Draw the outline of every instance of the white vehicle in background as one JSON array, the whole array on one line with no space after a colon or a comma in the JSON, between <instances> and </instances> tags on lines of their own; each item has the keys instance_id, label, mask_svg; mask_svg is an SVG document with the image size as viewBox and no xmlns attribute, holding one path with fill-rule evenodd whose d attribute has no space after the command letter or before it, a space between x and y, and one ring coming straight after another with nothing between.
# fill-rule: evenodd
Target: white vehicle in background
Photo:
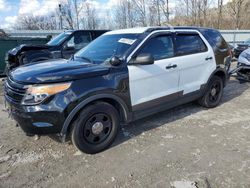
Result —
<instances>
[{"instance_id":1,"label":"white vehicle in background","mask_svg":"<svg viewBox=\"0 0 250 188\"><path fill-rule=\"evenodd\" d=\"M237 68L231 71L230 74L235 74L236 72L236 77L241 83L245 82L249 82L250 80L250 48L249 48L245 50L239 55L238 61Z\"/></svg>"}]
</instances>

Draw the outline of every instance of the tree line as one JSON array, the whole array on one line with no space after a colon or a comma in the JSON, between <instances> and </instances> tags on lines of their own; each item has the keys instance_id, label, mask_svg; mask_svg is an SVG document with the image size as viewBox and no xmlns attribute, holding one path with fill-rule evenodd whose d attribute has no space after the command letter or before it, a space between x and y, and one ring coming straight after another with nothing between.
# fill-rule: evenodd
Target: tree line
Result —
<instances>
[{"instance_id":1,"label":"tree line","mask_svg":"<svg viewBox=\"0 0 250 188\"><path fill-rule=\"evenodd\" d=\"M211 27L219 29L250 29L250 0L232 0L226 3L225 0L117 0L115 5L108 9L97 7L94 1L78 0L67 0L67 1L59 5L57 9L45 16L20 15L13 29L34 30L77 29L114 29L135 27L142 26L154 26L177 25Z\"/></svg>"}]
</instances>

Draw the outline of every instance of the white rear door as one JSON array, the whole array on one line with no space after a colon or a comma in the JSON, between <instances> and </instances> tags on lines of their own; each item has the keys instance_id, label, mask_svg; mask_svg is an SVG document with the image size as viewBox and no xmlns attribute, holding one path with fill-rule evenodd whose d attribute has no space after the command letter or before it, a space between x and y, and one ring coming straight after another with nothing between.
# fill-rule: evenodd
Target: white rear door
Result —
<instances>
[{"instance_id":1,"label":"white rear door","mask_svg":"<svg viewBox=\"0 0 250 188\"><path fill-rule=\"evenodd\" d=\"M215 57L212 48L202 36L195 32L177 32L175 37L176 55L175 60L177 61L178 67L180 71L180 79L179 86L180 90L183 90L183 94L187 94L199 90L203 84L206 84L209 78L212 73L216 68Z\"/></svg>"}]
</instances>

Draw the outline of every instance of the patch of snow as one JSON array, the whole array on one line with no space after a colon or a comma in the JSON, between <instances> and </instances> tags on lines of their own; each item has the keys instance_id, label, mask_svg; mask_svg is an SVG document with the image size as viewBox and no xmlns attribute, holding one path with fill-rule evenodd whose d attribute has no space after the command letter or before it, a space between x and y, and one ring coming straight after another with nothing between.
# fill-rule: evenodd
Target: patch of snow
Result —
<instances>
[{"instance_id":1,"label":"patch of snow","mask_svg":"<svg viewBox=\"0 0 250 188\"><path fill-rule=\"evenodd\" d=\"M74 153L74 156L77 156L82 155L82 152L78 150L78 151Z\"/></svg>"},{"instance_id":2,"label":"patch of snow","mask_svg":"<svg viewBox=\"0 0 250 188\"><path fill-rule=\"evenodd\" d=\"M184 180L180 181L177 181L171 182L171 186L173 186L175 188L197 188L196 183L196 182Z\"/></svg>"},{"instance_id":3,"label":"patch of snow","mask_svg":"<svg viewBox=\"0 0 250 188\"><path fill-rule=\"evenodd\" d=\"M162 138L169 139L173 139L174 137L174 135L168 134L164 136L162 136Z\"/></svg>"},{"instance_id":4,"label":"patch of snow","mask_svg":"<svg viewBox=\"0 0 250 188\"><path fill-rule=\"evenodd\" d=\"M12 171L9 171L0 175L0 179L6 178L10 176L11 172Z\"/></svg>"},{"instance_id":5,"label":"patch of snow","mask_svg":"<svg viewBox=\"0 0 250 188\"><path fill-rule=\"evenodd\" d=\"M0 163L2 163L7 161L12 157L10 155L6 155L1 157L0 158Z\"/></svg>"},{"instance_id":6,"label":"patch of snow","mask_svg":"<svg viewBox=\"0 0 250 188\"><path fill-rule=\"evenodd\" d=\"M14 159L14 161L13 166L21 164L33 163L38 161L44 158L42 154L38 154L33 151L32 152L26 153L19 153L12 155L12 159Z\"/></svg>"}]
</instances>

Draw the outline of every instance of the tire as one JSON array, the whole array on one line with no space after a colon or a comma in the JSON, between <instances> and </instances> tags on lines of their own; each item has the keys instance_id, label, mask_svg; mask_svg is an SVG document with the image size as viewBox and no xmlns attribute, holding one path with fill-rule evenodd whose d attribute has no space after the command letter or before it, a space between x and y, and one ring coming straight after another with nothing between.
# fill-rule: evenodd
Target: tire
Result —
<instances>
[{"instance_id":1,"label":"tire","mask_svg":"<svg viewBox=\"0 0 250 188\"><path fill-rule=\"evenodd\" d=\"M205 92L204 94L198 101L201 106L208 108L213 108L219 105L220 102L222 98L223 94L223 82L222 78L217 76L213 76L209 82Z\"/></svg>"},{"instance_id":2,"label":"tire","mask_svg":"<svg viewBox=\"0 0 250 188\"><path fill-rule=\"evenodd\" d=\"M89 106L82 110L77 118L72 125L71 138L73 144L76 148L85 153L90 154L94 154L102 151L108 148L112 144L115 139L120 128L119 115L116 109L111 105L107 103L103 102L98 102Z\"/></svg>"}]
</instances>

